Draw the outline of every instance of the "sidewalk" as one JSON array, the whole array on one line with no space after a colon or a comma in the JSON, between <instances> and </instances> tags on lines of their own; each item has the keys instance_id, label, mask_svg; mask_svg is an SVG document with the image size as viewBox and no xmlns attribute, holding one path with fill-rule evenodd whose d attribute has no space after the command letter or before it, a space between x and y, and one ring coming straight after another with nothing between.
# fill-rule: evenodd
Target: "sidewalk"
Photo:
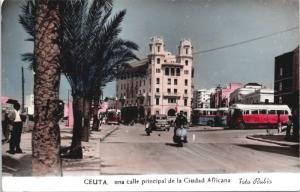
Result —
<instances>
[{"instance_id":1,"label":"sidewalk","mask_svg":"<svg viewBox=\"0 0 300 192\"><path fill-rule=\"evenodd\" d=\"M250 135L245 137L248 139L264 142L275 144L283 146L292 146L299 145L299 141L287 141L285 138L285 133L280 133L282 134L272 135Z\"/></svg>"},{"instance_id":2,"label":"sidewalk","mask_svg":"<svg viewBox=\"0 0 300 192\"><path fill-rule=\"evenodd\" d=\"M101 147L100 142L106 137L111 134L119 128L119 126L111 125L101 125L101 131L91 131L89 142L82 142L83 152L83 159L62 159L62 172L63 176L67 175L71 176L82 175L100 175L101 162L100 157L100 151ZM2 176L31 176L31 162L32 158L31 139L31 132L23 132L21 139L21 147L24 153L20 154L16 154L12 155L5 152L9 149L9 143L2 144ZM61 146L63 147L70 146L71 142L72 134L72 128L67 128L61 125Z\"/></svg>"}]
</instances>

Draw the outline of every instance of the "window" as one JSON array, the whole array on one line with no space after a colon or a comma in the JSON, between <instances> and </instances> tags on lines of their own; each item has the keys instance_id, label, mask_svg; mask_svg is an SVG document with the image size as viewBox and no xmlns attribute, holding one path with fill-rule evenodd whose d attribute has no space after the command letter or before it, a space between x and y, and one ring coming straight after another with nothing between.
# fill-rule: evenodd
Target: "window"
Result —
<instances>
[{"instance_id":1,"label":"window","mask_svg":"<svg viewBox=\"0 0 300 192\"><path fill-rule=\"evenodd\" d=\"M268 114L276 114L276 110L270 110L269 109Z\"/></svg>"},{"instance_id":2,"label":"window","mask_svg":"<svg viewBox=\"0 0 300 192\"><path fill-rule=\"evenodd\" d=\"M289 114L287 110L284 111L285 114Z\"/></svg>"},{"instance_id":3,"label":"window","mask_svg":"<svg viewBox=\"0 0 300 192\"><path fill-rule=\"evenodd\" d=\"M249 110L245 110L244 113L245 114L250 114L250 111Z\"/></svg>"},{"instance_id":4,"label":"window","mask_svg":"<svg viewBox=\"0 0 300 192\"><path fill-rule=\"evenodd\" d=\"M176 76L180 76L180 68L177 68L176 71Z\"/></svg>"},{"instance_id":5,"label":"window","mask_svg":"<svg viewBox=\"0 0 300 192\"><path fill-rule=\"evenodd\" d=\"M160 69L156 69L156 73L160 73Z\"/></svg>"},{"instance_id":6,"label":"window","mask_svg":"<svg viewBox=\"0 0 300 192\"><path fill-rule=\"evenodd\" d=\"M156 105L159 105L159 98L156 98Z\"/></svg>"},{"instance_id":7,"label":"window","mask_svg":"<svg viewBox=\"0 0 300 192\"><path fill-rule=\"evenodd\" d=\"M176 99L172 98L169 98L168 101L168 103L176 103Z\"/></svg>"},{"instance_id":8,"label":"window","mask_svg":"<svg viewBox=\"0 0 300 192\"><path fill-rule=\"evenodd\" d=\"M188 60L185 60L185 65L188 66Z\"/></svg>"},{"instance_id":9,"label":"window","mask_svg":"<svg viewBox=\"0 0 300 192\"><path fill-rule=\"evenodd\" d=\"M282 91L282 82L279 82L279 91Z\"/></svg>"},{"instance_id":10,"label":"window","mask_svg":"<svg viewBox=\"0 0 300 192\"><path fill-rule=\"evenodd\" d=\"M174 79L174 85L177 85L177 79Z\"/></svg>"},{"instance_id":11,"label":"window","mask_svg":"<svg viewBox=\"0 0 300 192\"><path fill-rule=\"evenodd\" d=\"M166 68L165 71L165 75L169 75L169 68Z\"/></svg>"},{"instance_id":12,"label":"window","mask_svg":"<svg viewBox=\"0 0 300 192\"><path fill-rule=\"evenodd\" d=\"M283 69L284 68L280 67L280 76L283 76Z\"/></svg>"},{"instance_id":13,"label":"window","mask_svg":"<svg viewBox=\"0 0 300 192\"><path fill-rule=\"evenodd\" d=\"M282 96L280 96L279 99L279 104L282 104Z\"/></svg>"},{"instance_id":14,"label":"window","mask_svg":"<svg viewBox=\"0 0 300 192\"><path fill-rule=\"evenodd\" d=\"M169 77L168 79L168 83L170 86L171 82L171 79Z\"/></svg>"},{"instance_id":15,"label":"window","mask_svg":"<svg viewBox=\"0 0 300 192\"><path fill-rule=\"evenodd\" d=\"M267 110L259 110L259 114L267 114Z\"/></svg>"},{"instance_id":16,"label":"window","mask_svg":"<svg viewBox=\"0 0 300 192\"><path fill-rule=\"evenodd\" d=\"M186 54L190 53L189 52L189 48L186 48Z\"/></svg>"},{"instance_id":17,"label":"window","mask_svg":"<svg viewBox=\"0 0 300 192\"><path fill-rule=\"evenodd\" d=\"M152 51L152 45L149 45L150 51L151 53Z\"/></svg>"},{"instance_id":18,"label":"window","mask_svg":"<svg viewBox=\"0 0 300 192\"><path fill-rule=\"evenodd\" d=\"M277 110L277 114L280 115L280 114L284 114L284 110Z\"/></svg>"},{"instance_id":19,"label":"window","mask_svg":"<svg viewBox=\"0 0 300 192\"><path fill-rule=\"evenodd\" d=\"M171 89L167 89L167 92L170 93L171 91Z\"/></svg>"},{"instance_id":20,"label":"window","mask_svg":"<svg viewBox=\"0 0 300 192\"><path fill-rule=\"evenodd\" d=\"M159 93L159 88L156 88L156 92Z\"/></svg>"},{"instance_id":21,"label":"window","mask_svg":"<svg viewBox=\"0 0 300 192\"><path fill-rule=\"evenodd\" d=\"M157 58L157 64L160 64L160 58Z\"/></svg>"},{"instance_id":22,"label":"window","mask_svg":"<svg viewBox=\"0 0 300 192\"><path fill-rule=\"evenodd\" d=\"M145 89L143 89L143 93L145 93Z\"/></svg>"},{"instance_id":23,"label":"window","mask_svg":"<svg viewBox=\"0 0 300 192\"><path fill-rule=\"evenodd\" d=\"M185 80L185 86L189 85L188 84L188 80L186 78Z\"/></svg>"},{"instance_id":24,"label":"window","mask_svg":"<svg viewBox=\"0 0 300 192\"><path fill-rule=\"evenodd\" d=\"M171 68L171 76L174 76L175 70L174 68Z\"/></svg>"},{"instance_id":25,"label":"window","mask_svg":"<svg viewBox=\"0 0 300 192\"><path fill-rule=\"evenodd\" d=\"M188 90L186 89L185 88L184 93L187 94Z\"/></svg>"},{"instance_id":26,"label":"window","mask_svg":"<svg viewBox=\"0 0 300 192\"><path fill-rule=\"evenodd\" d=\"M184 70L184 74L187 74L185 75L189 74L189 71L188 70Z\"/></svg>"},{"instance_id":27,"label":"window","mask_svg":"<svg viewBox=\"0 0 300 192\"><path fill-rule=\"evenodd\" d=\"M157 47L158 52L160 52L160 46Z\"/></svg>"},{"instance_id":28,"label":"window","mask_svg":"<svg viewBox=\"0 0 300 192\"><path fill-rule=\"evenodd\" d=\"M143 83L145 87L145 79L143 82ZM150 82L151 82L151 81L150 80Z\"/></svg>"},{"instance_id":29,"label":"window","mask_svg":"<svg viewBox=\"0 0 300 192\"><path fill-rule=\"evenodd\" d=\"M160 84L160 78L156 78L156 84Z\"/></svg>"},{"instance_id":30,"label":"window","mask_svg":"<svg viewBox=\"0 0 300 192\"><path fill-rule=\"evenodd\" d=\"M184 106L187 106L187 99L184 99Z\"/></svg>"},{"instance_id":31,"label":"window","mask_svg":"<svg viewBox=\"0 0 300 192\"><path fill-rule=\"evenodd\" d=\"M177 93L177 89L174 89L174 93Z\"/></svg>"},{"instance_id":32,"label":"window","mask_svg":"<svg viewBox=\"0 0 300 192\"><path fill-rule=\"evenodd\" d=\"M258 110L252 110L252 114L258 114Z\"/></svg>"},{"instance_id":33,"label":"window","mask_svg":"<svg viewBox=\"0 0 300 192\"><path fill-rule=\"evenodd\" d=\"M140 87L142 85L142 81L140 79Z\"/></svg>"}]
</instances>

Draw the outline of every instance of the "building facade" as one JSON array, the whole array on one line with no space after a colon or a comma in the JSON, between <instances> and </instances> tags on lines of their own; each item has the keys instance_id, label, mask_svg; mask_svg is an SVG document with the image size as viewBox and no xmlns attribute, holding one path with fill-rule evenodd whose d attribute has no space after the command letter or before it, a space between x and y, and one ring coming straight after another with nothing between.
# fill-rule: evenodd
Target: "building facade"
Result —
<instances>
[{"instance_id":1,"label":"building facade","mask_svg":"<svg viewBox=\"0 0 300 192\"><path fill-rule=\"evenodd\" d=\"M194 91L193 100L193 108L210 108L210 102L211 94L215 92L215 89L200 89L196 91Z\"/></svg>"},{"instance_id":2,"label":"building facade","mask_svg":"<svg viewBox=\"0 0 300 192\"><path fill-rule=\"evenodd\" d=\"M229 105L231 105L235 103L243 103L245 96L251 93L253 93L257 90L258 90L262 88L262 85L261 85L257 83L249 83L244 86L245 87L239 88L233 91L230 95L230 100Z\"/></svg>"},{"instance_id":3,"label":"building facade","mask_svg":"<svg viewBox=\"0 0 300 192\"><path fill-rule=\"evenodd\" d=\"M286 104L291 108L293 116L294 126L294 135L298 136L299 134L299 77L299 45L297 48L290 52L282 54L282 55L275 57L274 83L274 100L275 104Z\"/></svg>"},{"instance_id":4,"label":"building facade","mask_svg":"<svg viewBox=\"0 0 300 192\"><path fill-rule=\"evenodd\" d=\"M123 107L132 107L134 106L144 110L145 115L161 114L165 114L169 116L175 116L178 111L183 111L189 119L191 112L192 95L193 91L192 89L193 69L193 58L192 54L193 48L190 40L181 40L178 49L178 54L174 55L165 49L163 38L159 37L154 37L150 39L149 48L149 53L147 58L138 62L132 63L127 71L118 77L116 88L116 94L118 98L120 98Z\"/></svg>"},{"instance_id":5,"label":"building facade","mask_svg":"<svg viewBox=\"0 0 300 192\"><path fill-rule=\"evenodd\" d=\"M267 104L274 103L274 90L272 89L257 89L257 90L244 96L241 102L241 103L248 104Z\"/></svg>"},{"instance_id":6,"label":"building facade","mask_svg":"<svg viewBox=\"0 0 300 192\"><path fill-rule=\"evenodd\" d=\"M229 107L230 98L230 94L237 89L242 87L242 84L240 83L230 83L230 84L223 88L220 86L218 86L215 90L215 92L211 94L211 108Z\"/></svg>"}]
</instances>

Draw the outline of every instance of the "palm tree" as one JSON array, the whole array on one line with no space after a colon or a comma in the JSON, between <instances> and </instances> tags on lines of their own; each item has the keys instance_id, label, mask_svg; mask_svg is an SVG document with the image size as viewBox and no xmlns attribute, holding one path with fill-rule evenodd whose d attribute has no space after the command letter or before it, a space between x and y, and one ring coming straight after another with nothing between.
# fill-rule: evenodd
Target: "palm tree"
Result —
<instances>
[{"instance_id":1,"label":"palm tree","mask_svg":"<svg viewBox=\"0 0 300 192\"><path fill-rule=\"evenodd\" d=\"M89 8L85 2L80 0L67 3L62 7L62 19L64 24L62 30L62 54L63 72L67 78L70 84L72 89L74 116L74 124L72 141L70 153L71 157L82 158L81 141L82 137L86 141L88 137L90 110L91 103L93 99L97 102L103 86L108 82L112 81L115 77L116 71L121 65L133 59L138 59L132 51L138 48L136 44L130 41L121 40L118 36L121 30L120 25L126 13L125 10L119 12L110 20L112 9L106 6L105 1L97 0L93 1ZM82 128L82 118L84 116L85 126Z\"/></svg>"},{"instance_id":2,"label":"palm tree","mask_svg":"<svg viewBox=\"0 0 300 192\"><path fill-rule=\"evenodd\" d=\"M60 27L60 20L57 1L43 0L39 0L35 2L29 2L23 6L23 12L31 13L21 15L19 20L31 37L29 40L34 41L34 58L32 54L25 54L23 58L32 62L35 73L34 80L34 100L35 122L32 134L32 174L36 176L55 175L61 175L60 142L60 132L58 123L59 119L55 114L58 112L59 86L60 82L60 63L59 65L60 48L58 44L58 40L59 36L58 31Z\"/></svg>"},{"instance_id":3,"label":"palm tree","mask_svg":"<svg viewBox=\"0 0 300 192\"><path fill-rule=\"evenodd\" d=\"M95 0L90 3L84 0L69 0L67 1L59 1L59 11L61 19L60 35L59 44L61 49L60 68L66 77L72 89L74 122L72 142L70 149L69 157L76 158L82 158L81 140L84 135L83 140L88 141L88 129L90 105L93 99L98 101L99 95L106 83L111 81L116 77L117 71L122 68L121 66L133 59L137 59L133 51L138 49L137 45L133 42L120 39L118 36L121 31L120 25L126 13L125 10L118 12L111 20L112 6L112 0ZM32 61L31 54L24 54L23 57L24 60ZM27 32L30 32L30 24L25 25L21 22ZM82 127L82 120L84 116L86 126Z\"/></svg>"}]
</instances>

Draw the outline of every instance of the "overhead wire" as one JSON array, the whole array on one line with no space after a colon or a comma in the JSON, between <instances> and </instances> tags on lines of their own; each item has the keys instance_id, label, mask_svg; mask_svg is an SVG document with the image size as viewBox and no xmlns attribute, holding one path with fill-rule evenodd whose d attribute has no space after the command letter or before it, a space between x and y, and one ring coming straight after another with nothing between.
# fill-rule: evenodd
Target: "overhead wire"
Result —
<instances>
[{"instance_id":1,"label":"overhead wire","mask_svg":"<svg viewBox=\"0 0 300 192\"><path fill-rule=\"evenodd\" d=\"M277 35L283 33L291 31L298 29L300 28L298 27L291 27L293 28L289 28L281 31L276 32L266 35L261 36L254 38L243 41L238 42L227 45L222 46L210 49L202 50L197 51L193 52L193 55L202 54L202 53L206 53L218 50L232 47L240 45L251 42L262 39Z\"/></svg>"}]
</instances>

